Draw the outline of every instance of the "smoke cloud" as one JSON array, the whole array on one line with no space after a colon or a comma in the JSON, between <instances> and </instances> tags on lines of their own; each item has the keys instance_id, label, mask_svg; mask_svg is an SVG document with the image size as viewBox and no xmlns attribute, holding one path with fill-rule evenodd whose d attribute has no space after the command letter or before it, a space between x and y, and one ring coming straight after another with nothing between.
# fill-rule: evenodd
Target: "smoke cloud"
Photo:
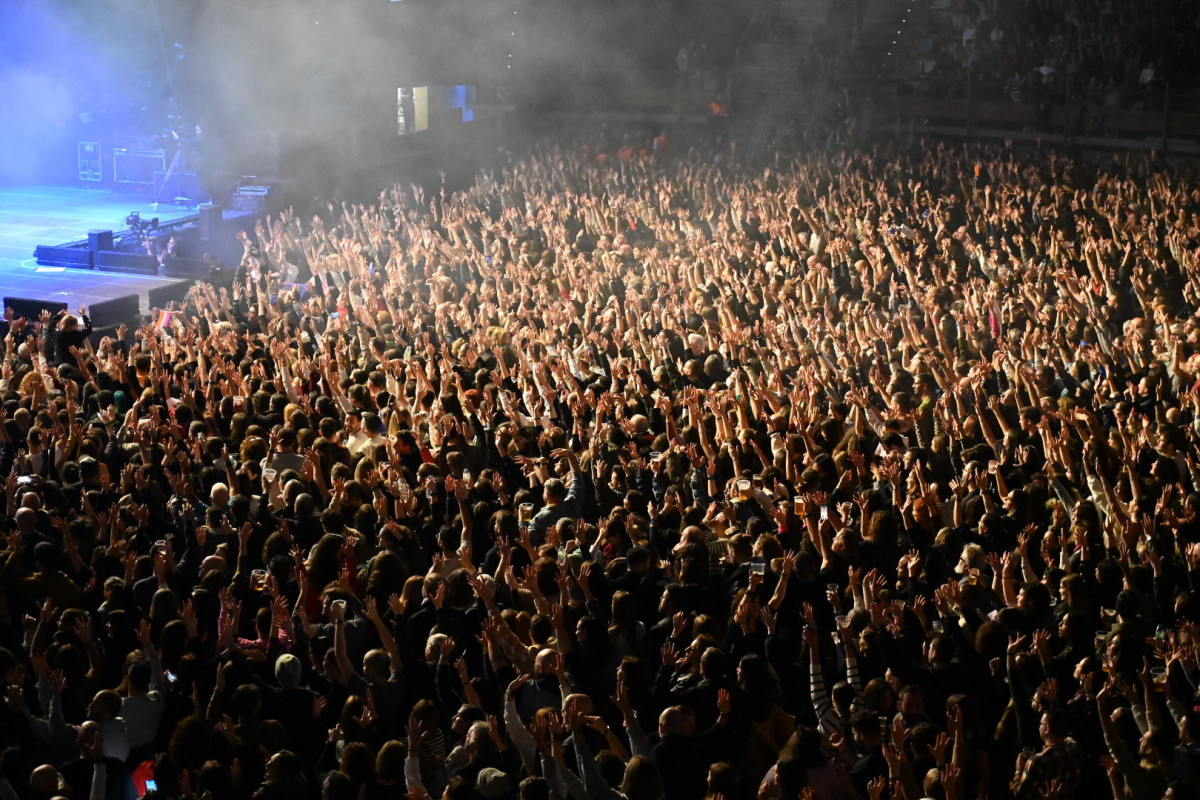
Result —
<instances>
[{"instance_id":1,"label":"smoke cloud","mask_svg":"<svg viewBox=\"0 0 1200 800\"><path fill-rule=\"evenodd\" d=\"M750 0L671 0L650 4L633 0L554 1L544 0L153 0L8 0L0 36L0 96L5 119L0 128L0 179L10 181L50 174L52 164L63 178L74 170L74 141L104 134L155 134L182 121L202 129L203 154L198 159L220 184L246 174L295 176L380 162L403 146L396 139L396 88L466 84L477 86L480 103L514 102L520 110L569 107L585 110L617 106L628 93L673 87L678 79L676 57L681 46L713 66L728 63L752 4Z\"/></svg>"}]
</instances>

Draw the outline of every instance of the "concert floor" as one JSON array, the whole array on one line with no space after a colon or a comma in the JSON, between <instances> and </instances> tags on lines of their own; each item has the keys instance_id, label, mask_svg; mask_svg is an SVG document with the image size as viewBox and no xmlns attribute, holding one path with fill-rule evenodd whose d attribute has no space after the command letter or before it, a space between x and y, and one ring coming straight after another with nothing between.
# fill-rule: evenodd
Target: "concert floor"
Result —
<instances>
[{"instance_id":1,"label":"concert floor","mask_svg":"<svg viewBox=\"0 0 1200 800\"><path fill-rule=\"evenodd\" d=\"M56 186L33 186L11 187L0 186L0 297L16 297L67 302L72 310L83 304L91 304L135 293L140 295L143 311L147 308L149 290L179 282L173 278L60 267L39 267L34 261L34 250L39 245L58 245L87 238L88 230L105 229L117 232L127 229L124 219L135 210L145 219L157 217L164 223L196 214L185 207L162 203L154 210L152 194L147 190L122 192L110 190Z\"/></svg>"}]
</instances>

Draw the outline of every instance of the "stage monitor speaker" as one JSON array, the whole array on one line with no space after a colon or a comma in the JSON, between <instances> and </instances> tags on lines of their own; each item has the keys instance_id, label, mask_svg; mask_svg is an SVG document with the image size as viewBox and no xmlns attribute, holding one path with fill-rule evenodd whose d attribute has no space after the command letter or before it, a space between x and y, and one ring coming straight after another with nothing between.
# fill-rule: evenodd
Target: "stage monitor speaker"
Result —
<instances>
[{"instance_id":1,"label":"stage monitor speaker","mask_svg":"<svg viewBox=\"0 0 1200 800\"><path fill-rule=\"evenodd\" d=\"M96 251L109 251L113 250L114 239L112 230L89 230L88 237L89 249Z\"/></svg>"},{"instance_id":2,"label":"stage monitor speaker","mask_svg":"<svg viewBox=\"0 0 1200 800\"><path fill-rule=\"evenodd\" d=\"M110 300L92 304L89 308L90 318L94 327L104 327L118 324L140 315L140 306L139 295L131 294Z\"/></svg>"},{"instance_id":3,"label":"stage monitor speaker","mask_svg":"<svg viewBox=\"0 0 1200 800\"><path fill-rule=\"evenodd\" d=\"M101 251L96 254L96 266L99 270L155 275L158 271L158 263L156 258L144 253L132 253L116 251Z\"/></svg>"},{"instance_id":4,"label":"stage monitor speaker","mask_svg":"<svg viewBox=\"0 0 1200 800\"><path fill-rule=\"evenodd\" d=\"M70 267L74 268L93 269L95 261L95 251L81 247L66 247L38 246L34 252L36 263L42 266Z\"/></svg>"},{"instance_id":5,"label":"stage monitor speaker","mask_svg":"<svg viewBox=\"0 0 1200 800\"><path fill-rule=\"evenodd\" d=\"M148 292L149 308L154 309L165 309L168 304L172 302L183 303L194 281L185 279L163 286L152 289Z\"/></svg>"},{"instance_id":6,"label":"stage monitor speaker","mask_svg":"<svg viewBox=\"0 0 1200 800\"><path fill-rule=\"evenodd\" d=\"M15 317L22 317L33 320L37 320L43 310L49 310L53 315L68 309L68 305L62 302L12 297L5 297L2 304L6 310L11 310Z\"/></svg>"},{"instance_id":7,"label":"stage monitor speaker","mask_svg":"<svg viewBox=\"0 0 1200 800\"><path fill-rule=\"evenodd\" d=\"M271 189L271 185L240 185L234 197L234 207L240 211L252 213L264 213L267 209Z\"/></svg>"},{"instance_id":8,"label":"stage monitor speaker","mask_svg":"<svg viewBox=\"0 0 1200 800\"><path fill-rule=\"evenodd\" d=\"M219 237L222 231L224 219L223 208L219 203L200 207L198 223L201 241L211 241Z\"/></svg>"},{"instance_id":9,"label":"stage monitor speaker","mask_svg":"<svg viewBox=\"0 0 1200 800\"><path fill-rule=\"evenodd\" d=\"M170 202L177 198L184 198L192 200L199 200L207 197L198 175L193 172L175 171L168 180L166 170L154 170L153 179L155 196L159 198L161 202Z\"/></svg>"},{"instance_id":10,"label":"stage monitor speaker","mask_svg":"<svg viewBox=\"0 0 1200 800\"><path fill-rule=\"evenodd\" d=\"M210 265L203 260L168 256L163 260L161 273L169 277L183 279L206 280L211 270Z\"/></svg>"},{"instance_id":11,"label":"stage monitor speaker","mask_svg":"<svg viewBox=\"0 0 1200 800\"><path fill-rule=\"evenodd\" d=\"M165 151L160 149L140 150L125 148L113 148L113 174L115 183L120 183L153 186L155 170L165 170L166 164Z\"/></svg>"},{"instance_id":12,"label":"stage monitor speaker","mask_svg":"<svg viewBox=\"0 0 1200 800\"><path fill-rule=\"evenodd\" d=\"M101 341L107 336L116 342L119 326L124 323L127 329L125 341L127 345L132 344L137 330L142 323L142 317L138 315L118 322L114 324L101 327L94 325L89 340L94 348L99 348Z\"/></svg>"}]
</instances>

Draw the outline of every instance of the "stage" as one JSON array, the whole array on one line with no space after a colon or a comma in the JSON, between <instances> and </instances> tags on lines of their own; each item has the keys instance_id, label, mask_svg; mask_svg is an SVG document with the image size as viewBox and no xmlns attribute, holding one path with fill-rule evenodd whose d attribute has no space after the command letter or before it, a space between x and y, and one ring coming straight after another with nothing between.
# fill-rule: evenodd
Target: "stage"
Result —
<instances>
[{"instance_id":1,"label":"stage","mask_svg":"<svg viewBox=\"0 0 1200 800\"><path fill-rule=\"evenodd\" d=\"M175 278L62 267L39 267L33 258L37 245L59 245L87 238L89 230L104 229L118 233L127 229L125 218L136 210L144 219L158 218L163 224L196 215L194 209L161 202L155 210L150 190L120 191L53 186L25 186L21 187L0 187L0 296L67 302L73 311L81 304L92 304L131 294L139 294L143 313L148 307L148 294L151 290L181 282Z\"/></svg>"}]
</instances>

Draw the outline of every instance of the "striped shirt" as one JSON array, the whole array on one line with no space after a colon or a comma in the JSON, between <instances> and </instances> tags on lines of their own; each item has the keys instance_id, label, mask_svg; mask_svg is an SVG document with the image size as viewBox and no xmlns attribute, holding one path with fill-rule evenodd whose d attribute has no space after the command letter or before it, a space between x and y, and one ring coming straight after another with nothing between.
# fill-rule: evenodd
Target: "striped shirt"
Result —
<instances>
[{"instance_id":1,"label":"striped shirt","mask_svg":"<svg viewBox=\"0 0 1200 800\"><path fill-rule=\"evenodd\" d=\"M813 706L819 722L819 728L827 737L835 733L845 740L849 738L848 718L843 718L835 708L829 696L823 672L820 663L810 663L810 690ZM846 681L854 690L854 700L851 707L852 711L863 704L862 688L860 684L856 657L851 652L845 651Z\"/></svg>"}]
</instances>

